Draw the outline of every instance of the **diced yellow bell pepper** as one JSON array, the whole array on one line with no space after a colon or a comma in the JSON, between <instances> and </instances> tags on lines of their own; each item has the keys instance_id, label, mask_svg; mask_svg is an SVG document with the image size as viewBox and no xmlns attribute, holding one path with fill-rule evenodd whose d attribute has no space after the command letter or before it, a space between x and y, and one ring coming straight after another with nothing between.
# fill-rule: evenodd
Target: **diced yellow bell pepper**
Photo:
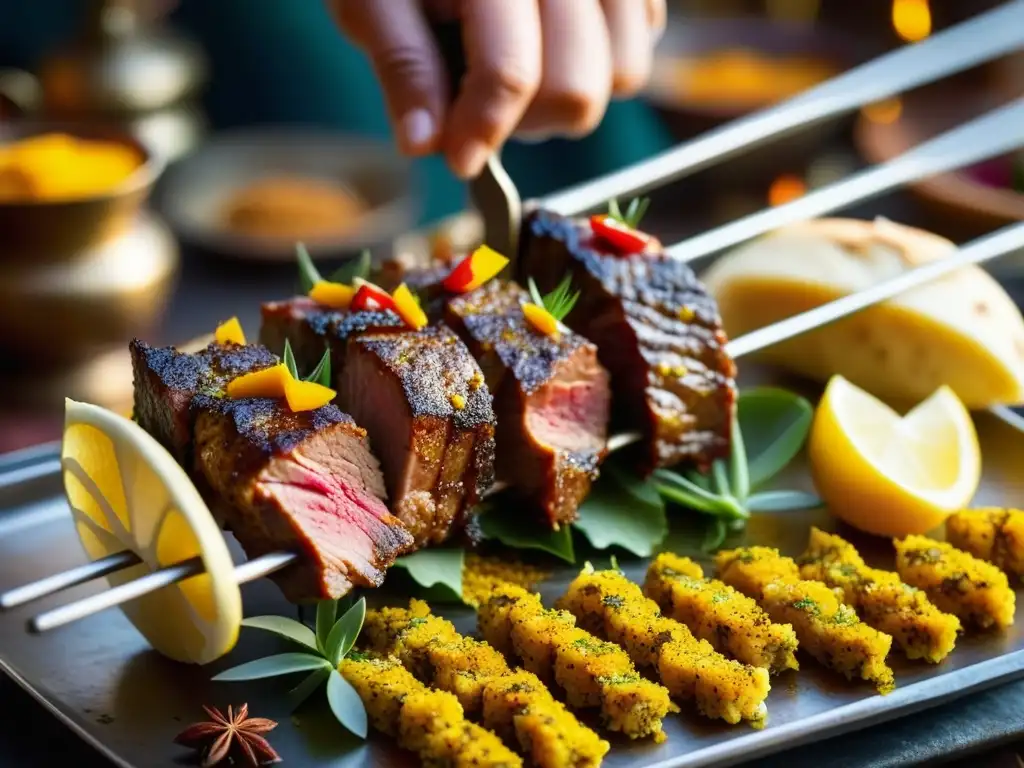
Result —
<instances>
[{"instance_id":1,"label":"diced yellow bell pepper","mask_svg":"<svg viewBox=\"0 0 1024 768\"><path fill-rule=\"evenodd\" d=\"M428 318L413 294L403 282L394 292L392 296L396 311L406 324L414 330L418 330L428 325Z\"/></svg>"},{"instance_id":2,"label":"diced yellow bell pepper","mask_svg":"<svg viewBox=\"0 0 1024 768\"><path fill-rule=\"evenodd\" d=\"M545 335L557 338L560 334L558 322L554 316L543 307L533 303L524 303L522 307L524 315L530 324L537 330Z\"/></svg>"},{"instance_id":3,"label":"diced yellow bell pepper","mask_svg":"<svg viewBox=\"0 0 1024 768\"><path fill-rule=\"evenodd\" d=\"M478 288L501 272L508 263L508 259L493 249L485 245L481 245L461 262L449 275L443 283L446 290L456 293L465 293Z\"/></svg>"},{"instance_id":4,"label":"diced yellow bell pepper","mask_svg":"<svg viewBox=\"0 0 1024 768\"><path fill-rule=\"evenodd\" d=\"M216 328L214 336L216 343L220 344L235 343L233 344L243 345L247 344L244 332L237 317L233 317L222 323Z\"/></svg>"},{"instance_id":5,"label":"diced yellow bell pepper","mask_svg":"<svg viewBox=\"0 0 1024 768\"><path fill-rule=\"evenodd\" d=\"M234 399L257 397L282 398L286 395L287 382L293 380L287 366L282 363L272 367L243 375L229 382L227 386L227 395Z\"/></svg>"},{"instance_id":6,"label":"diced yellow bell pepper","mask_svg":"<svg viewBox=\"0 0 1024 768\"><path fill-rule=\"evenodd\" d=\"M334 309L348 309L356 293L357 288L345 284L321 280L316 282L309 292L308 296L318 303Z\"/></svg>"},{"instance_id":7,"label":"diced yellow bell pepper","mask_svg":"<svg viewBox=\"0 0 1024 768\"><path fill-rule=\"evenodd\" d=\"M328 405L336 396L336 391L314 382L302 381L289 377L285 384L284 391L285 398L290 410L294 412L313 410Z\"/></svg>"}]
</instances>

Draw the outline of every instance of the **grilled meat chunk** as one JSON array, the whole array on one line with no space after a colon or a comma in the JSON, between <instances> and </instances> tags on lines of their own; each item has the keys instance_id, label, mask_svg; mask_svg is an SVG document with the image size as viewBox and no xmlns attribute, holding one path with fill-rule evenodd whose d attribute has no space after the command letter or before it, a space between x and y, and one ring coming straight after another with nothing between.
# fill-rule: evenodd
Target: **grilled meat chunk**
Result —
<instances>
[{"instance_id":1,"label":"grilled meat chunk","mask_svg":"<svg viewBox=\"0 0 1024 768\"><path fill-rule=\"evenodd\" d=\"M605 452L610 403L609 375L597 360L597 347L575 333L562 333L557 339L537 332L524 317L520 304L530 300L527 292L515 283L490 282L481 288L447 302L446 322L460 334L481 366L487 384L494 397L497 420L497 479L510 485L541 509L553 528L573 521L596 476Z\"/></svg>"},{"instance_id":2,"label":"grilled meat chunk","mask_svg":"<svg viewBox=\"0 0 1024 768\"><path fill-rule=\"evenodd\" d=\"M417 545L440 542L466 525L471 509L493 481L495 416L491 396L479 367L459 338L445 325L414 331L360 335L349 340L345 366L339 373L339 404L365 427L381 462L393 511L413 535Z\"/></svg>"},{"instance_id":3,"label":"grilled meat chunk","mask_svg":"<svg viewBox=\"0 0 1024 768\"><path fill-rule=\"evenodd\" d=\"M154 348L135 338L129 346L133 370L134 418L172 454L178 462L187 468L191 465L194 419L192 400L198 394L214 394L222 392L228 381L239 375L273 366L279 362L265 347L212 344L196 354L183 354L171 347Z\"/></svg>"},{"instance_id":4,"label":"grilled meat chunk","mask_svg":"<svg viewBox=\"0 0 1024 768\"><path fill-rule=\"evenodd\" d=\"M233 532L250 558L274 551L293 551L301 556L297 563L272 576L290 600L297 601L342 597L354 586L378 586L394 558L411 548L413 538L386 508L383 479L364 432L333 404L313 411L292 413L282 401L267 398L229 399L223 393L229 379L279 362L267 349L257 346L213 345L193 356L169 348L155 349L135 340L132 345L135 380L135 415L141 427L173 447L223 525Z\"/></svg>"},{"instance_id":5,"label":"grilled meat chunk","mask_svg":"<svg viewBox=\"0 0 1024 768\"><path fill-rule=\"evenodd\" d=\"M362 333L404 330L406 324L392 311L368 312L346 312L326 308L305 296L282 301L264 303L261 308L260 343L276 354L282 355L286 338L290 344L300 370L310 371L318 364L326 347L331 350L332 371L336 374L344 367L347 340Z\"/></svg>"},{"instance_id":6,"label":"grilled meat chunk","mask_svg":"<svg viewBox=\"0 0 1024 768\"><path fill-rule=\"evenodd\" d=\"M643 432L645 452L640 467L646 470L691 460L702 466L729 453L731 425L735 404L735 365L724 349L726 341L716 305L688 267L665 256L655 245L646 252L622 257L595 238L588 222L568 219L544 210L530 214L525 223L518 269L521 282L532 276L542 291L552 291L568 271L575 287L582 293L565 324L598 346L600 360L612 376L614 428Z\"/></svg>"}]
</instances>

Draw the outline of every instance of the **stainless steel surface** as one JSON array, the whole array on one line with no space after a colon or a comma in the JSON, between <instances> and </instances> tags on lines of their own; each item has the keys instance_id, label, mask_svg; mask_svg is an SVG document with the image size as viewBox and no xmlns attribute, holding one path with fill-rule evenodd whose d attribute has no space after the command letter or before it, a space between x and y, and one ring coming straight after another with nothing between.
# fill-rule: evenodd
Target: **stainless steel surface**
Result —
<instances>
[{"instance_id":1,"label":"stainless steel surface","mask_svg":"<svg viewBox=\"0 0 1024 768\"><path fill-rule=\"evenodd\" d=\"M1024 47L1024 0L1014 0L913 45L907 46L872 60L774 107L728 123L676 148L629 167L544 198L542 205L565 215L575 215L602 205L611 199L633 196L729 158L733 155L812 124L992 60Z\"/></svg>"},{"instance_id":2,"label":"stainless steel surface","mask_svg":"<svg viewBox=\"0 0 1024 768\"><path fill-rule=\"evenodd\" d=\"M928 177L967 166L1024 147L1024 99L1008 104L921 144L896 158L809 193L789 203L766 209L666 248L668 254L681 261L691 261L733 246L782 226L834 211Z\"/></svg>"},{"instance_id":3,"label":"stainless steel surface","mask_svg":"<svg viewBox=\"0 0 1024 768\"><path fill-rule=\"evenodd\" d=\"M980 264L1024 246L1024 223L1009 226L960 248L948 257L928 263L878 284L752 332L729 342L726 348L733 357L741 357L842 318L937 278L954 270L972 264Z\"/></svg>"},{"instance_id":4,"label":"stainless steel surface","mask_svg":"<svg viewBox=\"0 0 1024 768\"><path fill-rule=\"evenodd\" d=\"M500 154L494 154L488 161L482 173L469 183L470 194L475 207L482 217L484 226L484 242L510 260L510 271L514 271L514 263L518 253L519 232L522 218L522 201L515 185L500 160Z\"/></svg>"},{"instance_id":5,"label":"stainless steel surface","mask_svg":"<svg viewBox=\"0 0 1024 768\"><path fill-rule=\"evenodd\" d=\"M293 721L283 693L299 680L214 685L209 678L223 669L267 653L291 650L262 633L244 629L238 647L226 658L204 668L177 664L155 654L118 611L90 617L70 628L37 636L24 633L25 610L0 614L0 666L63 721L123 767L158 768L177 765L184 752L171 743L174 735L201 715L200 705L249 702L251 712L278 720L272 741L289 765L337 767L416 765L377 734L364 746L345 736L318 702L300 711ZM1007 634L964 637L948 661L936 666L894 660L898 686L895 692L882 698L863 686L845 683L808 660L801 671L776 677L768 700L769 722L763 731L708 722L688 711L667 720L668 741L661 745L616 741L605 765L614 768L629 766L724 766L894 718L1024 674L1024 622L1019 621ZM59 473L53 472L40 482L12 484L0 473L0 523L18 515L28 518L17 535L0 536L0 587L85 562L63 495ZM1024 487L1019 470L1024 460L1024 435L1010 425L983 413L977 420L986 465L977 504L1020 505ZM748 542L777 546L789 555L801 552L810 523L834 529L835 523L822 511L754 515L745 533L728 544ZM265 579L243 589L245 615L292 614L293 609ZM677 510L665 548L695 555L702 535L695 518ZM876 566L892 568L892 551L884 541L866 538L842 529ZM541 590L548 605L563 590L574 570L562 567ZM780 482L780 486L811 489L801 458ZM475 618L470 610L452 606L441 610L465 632L473 631ZM630 577L641 579L647 561L619 558ZM34 464L54 465L55 454L8 465L23 469ZM76 587L77 596L104 593L105 583ZM580 552L579 560L605 563L606 553ZM745 366L744 383L765 382L751 366ZM400 603L406 595L385 589L385 594Z\"/></svg>"}]
</instances>

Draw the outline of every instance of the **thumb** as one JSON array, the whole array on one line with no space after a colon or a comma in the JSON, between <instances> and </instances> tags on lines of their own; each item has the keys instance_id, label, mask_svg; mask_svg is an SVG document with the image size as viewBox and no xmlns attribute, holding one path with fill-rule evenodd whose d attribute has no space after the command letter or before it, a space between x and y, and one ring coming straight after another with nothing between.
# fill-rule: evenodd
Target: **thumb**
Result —
<instances>
[{"instance_id":1,"label":"thumb","mask_svg":"<svg viewBox=\"0 0 1024 768\"><path fill-rule=\"evenodd\" d=\"M335 17L343 32L369 55L384 92L393 127L401 149L406 153L420 155L436 151L445 117L448 94L446 71L429 25L417 0L333 0L332 5Z\"/></svg>"}]
</instances>

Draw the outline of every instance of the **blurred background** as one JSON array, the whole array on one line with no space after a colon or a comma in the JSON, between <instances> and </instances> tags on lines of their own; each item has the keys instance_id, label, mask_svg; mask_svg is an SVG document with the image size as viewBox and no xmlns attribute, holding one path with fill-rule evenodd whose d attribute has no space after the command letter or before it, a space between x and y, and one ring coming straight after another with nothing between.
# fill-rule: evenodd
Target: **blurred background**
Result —
<instances>
[{"instance_id":1,"label":"blurred background","mask_svg":"<svg viewBox=\"0 0 1024 768\"><path fill-rule=\"evenodd\" d=\"M156 343L185 343L235 314L254 336L260 301L287 296L295 289L294 243L301 239L320 260L339 261L369 246L376 254L470 247L481 233L464 191L436 157L412 163L398 157L391 145L381 96L365 59L338 36L319 0L0 0L0 408L0 452L59 437L65 395L127 410L132 394L126 343L134 335ZM524 196L538 196L633 163L733 118L779 101L887 50L925 37L993 6L990 0L670 0L671 18L649 89L639 100L614 104L598 132L582 141L509 146L504 159ZM667 242L803 194L1024 93L1024 52L954 79L862 110L659 190L645 225ZM1024 215L1024 180L1015 177L1011 157L875 201L850 214L888 216L963 241ZM1006 259L992 271L1011 286L1024 276L1024 260Z\"/></svg>"}]
</instances>

